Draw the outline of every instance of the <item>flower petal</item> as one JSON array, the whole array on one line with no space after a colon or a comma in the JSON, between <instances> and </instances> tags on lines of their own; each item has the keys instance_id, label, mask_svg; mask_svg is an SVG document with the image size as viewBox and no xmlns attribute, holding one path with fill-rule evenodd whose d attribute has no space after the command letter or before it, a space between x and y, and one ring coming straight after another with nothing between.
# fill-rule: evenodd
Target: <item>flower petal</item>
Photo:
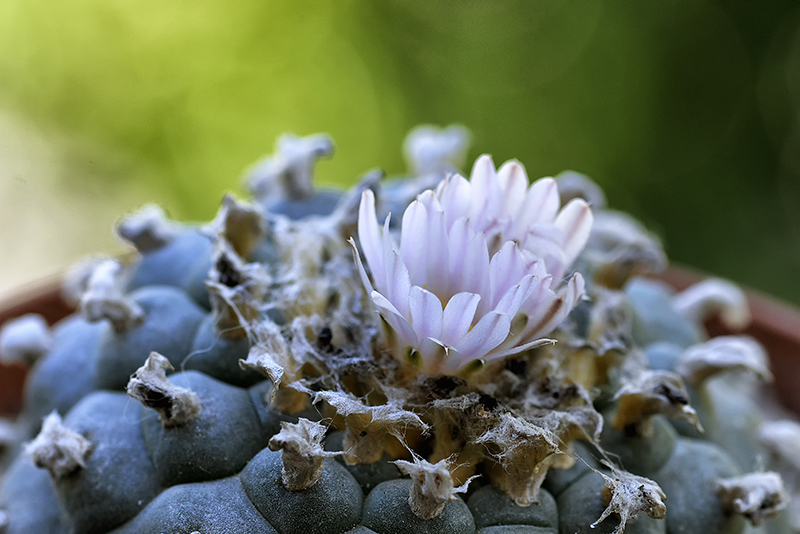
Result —
<instances>
[{"instance_id":1,"label":"flower petal","mask_svg":"<svg viewBox=\"0 0 800 534\"><path fill-rule=\"evenodd\" d=\"M443 358L438 362L438 367L437 372L441 374L452 375L458 374L458 372L470 361L465 361L465 359L459 351L454 347L450 346L446 348Z\"/></svg>"},{"instance_id":2,"label":"flower petal","mask_svg":"<svg viewBox=\"0 0 800 534\"><path fill-rule=\"evenodd\" d=\"M431 338L424 338L419 343L416 349L422 361L422 366L428 373L439 373L441 368L445 362L447 354L448 348L444 345L439 340Z\"/></svg>"},{"instance_id":3,"label":"flower petal","mask_svg":"<svg viewBox=\"0 0 800 534\"><path fill-rule=\"evenodd\" d=\"M389 325L397 334L403 347L416 347L418 344L418 339L410 323L397 309L389 300L377 291L371 292L371 298L382 317L386 320Z\"/></svg>"},{"instance_id":4,"label":"flower petal","mask_svg":"<svg viewBox=\"0 0 800 534\"><path fill-rule=\"evenodd\" d=\"M531 226L525 237L523 244L524 249L543 261L546 266L547 271L552 275L554 281L560 283L564 274L567 264L564 253L563 246L564 236L562 230L551 224L537 224Z\"/></svg>"},{"instance_id":5,"label":"flower petal","mask_svg":"<svg viewBox=\"0 0 800 534\"><path fill-rule=\"evenodd\" d=\"M434 338L439 339L442 333L443 317L443 313L442 304L438 297L431 292L417 286L412 286L410 290L410 322L418 338Z\"/></svg>"},{"instance_id":6,"label":"flower petal","mask_svg":"<svg viewBox=\"0 0 800 534\"><path fill-rule=\"evenodd\" d=\"M450 283L451 293L465 291L485 295L488 300L490 258L485 237L482 233L474 233L470 220L463 218L456 220L450 230L448 242L449 252L448 270ZM439 294L444 301L448 298L449 294Z\"/></svg>"},{"instance_id":7,"label":"flower petal","mask_svg":"<svg viewBox=\"0 0 800 534\"><path fill-rule=\"evenodd\" d=\"M377 221L375 206L375 199L374 194L371 190L367 189L362 194L361 202L359 206L358 229L358 237L368 265L374 276L383 277L385 272L382 233ZM376 280L376 284L381 286L381 283Z\"/></svg>"},{"instance_id":8,"label":"flower petal","mask_svg":"<svg viewBox=\"0 0 800 534\"><path fill-rule=\"evenodd\" d=\"M473 293L465 292L461 292L451 297L444 309L443 314L442 328L440 340L450 345L454 345L467 334L471 326L479 303L481 299L480 295Z\"/></svg>"},{"instance_id":9,"label":"flower petal","mask_svg":"<svg viewBox=\"0 0 800 534\"><path fill-rule=\"evenodd\" d=\"M354 248L354 257L363 283L380 312L397 336L387 340L406 356L408 347L413 348L424 373L453 373L480 368L477 362L506 357L549 342L541 338L560 324L583 295L583 279L577 274L561 287L561 278L585 245L592 227L592 214L584 200L572 200L561 211L557 185L552 178L541 179L529 187L525 168L516 161L507 162L497 171L490 156L481 156L475 163L469 180L454 174L440 183L434 191L421 192L404 213L398 248L386 220L381 230L376 219L373 193L365 192L359 210L360 249Z\"/></svg>"},{"instance_id":10,"label":"flower petal","mask_svg":"<svg viewBox=\"0 0 800 534\"><path fill-rule=\"evenodd\" d=\"M427 271L423 284L430 290L438 295L443 295L447 293L449 284L448 267L448 234L446 226L445 215L438 200L432 191L427 191L418 196L420 202L427 208L427 232L423 242L427 245Z\"/></svg>"},{"instance_id":11,"label":"flower petal","mask_svg":"<svg viewBox=\"0 0 800 534\"><path fill-rule=\"evenodd\" d=\"M472 196L472 186L468 180L459 174L455 174L449 176L439 184L436 190L436 195L447 217L447 226L449 229L457 218L469 216Z\"/></svg>"},{"instance_id":12,"label":"flower petal","mask_svg":"<svg viewBox=\"0 0 800 534\"><path fill-rule=\"evenodd\" d=\"M400 314L405 317L409 317L409 296L411 285L408 271L398 253L392 249L388 249L385 260L386 262L386 275L387 285L383 292L388 300L392 302L397 308Z\"/></svg>"},{"instance_id":13,"label":"flower petal","mask_svg":"<svg viewBox=\"0 0 800 534\"><path fill-rule=\"evenodd\" d=\"M522 206L515 219L515 235L508 237L515 238L525 234L530 226L536 223L552 223L558 212L560 205L560 200L557 183L554 179L549 177L537 180L529 187Z\"/></svg>"},{"instance_id":14,"label":"flower petal","mask_svg":"<svg viewBox=\"0 0 800 534\"><path fill-rule=\"evenodd\" d=\"M499 184L503 192L503 196L501 212L497 215L502 218L506 218L515 216L524 202L529 184L527 173L521 163L515 160L510 160L502 165L497 172Z\"/></svg>"},{"instance_id":15,"label":"flower petal","mask_svg":"<svg viewBox=\"0 0 800 534\"><path fill-rule=\"evenodd\" d=\"M555 298L555 293L551 288L552 282L552 278L549 274L544 276L537 276L537 283L532 289L528 297L521 307L519 311L529 316L539 316L541 309L549 305L549 301Z\"/></svg>"},{"instance_id":16,"label":"flower petal","mask_svg":"<svg viewBox=\"0 0 800 534\"><path fill-rule=\"evenodd\" d=\"M525 351L542 346L555 344L557 340L545 338L540 338L521 345L517 345L507 350L499 351L492 351L485 359L489 361L506 358Z\"/></svg>"},{"instance_id":17,"label":"flower petal","mask_svg":"<svg viewBox=\"0 0 800 534\"><path fill-rule=\"evenodd\" d=\"M368 294L371 294L374 290L374 289L368 277L364 267L358 250L355 242L353 238L351 237L348 242L349 242L353 250L354 256L361 280Z\"/></svg>"},{"instance_id":18,"label":"flower petal","mask_svg":"<svg viewBox=\"0 0 800 534\"><path fill-rule=\"evenodd\" d=\"M567 266L571 265L585 246L591 232L593 221L593 216L588 204L583 199L572 199L560 212L555 221L555 225L564 231L564 244L563 244L565 260Z\"/></svg>"},{"instance_id":19,"label":"flower petal","mask_svg":"<svg viewBox=\"0 0 800 534\"><path fill-rule=\"evenodd\" d=\"M517 313L522 305L528 298L534 290L534 285L540 281L532 275L528 275L523 277L521 281L507 290L494 308L495 311L514 317Z\"/></svg>"},{"instance_id":20,"label":"flower petal","mask_svg":"<svg viewBox=\"0 0 800 534\"><path fill-rule=\"evenodd\" d=\"M427 238L428 217L427 210L419 200L413 200L405 211L402 220L400 243L400 254L408 270L411 283L417 285L425 284L427 272L427 253L428 249L425 245Z\"/></svg>"},{"instance_id":21,"label":"flower petal","mask_svg":"<svg viewBox=\"0 0 800 534\"><path fill-rule=\"evenodd\" d=\"M493 349L502 343L508 336L511 323L511 319L508 315L493 311L482 317L474 327L455 345L462 357L462 365L466 365L473 360L482 358Z\"/></svg>"},{"instance_id":22,"label":"flower petal","mask_svg":"<svg viewBox=\"0 0 800 534\"><path fill-rule=\"evenodd\" d=\"M482 155L474 163L470 178L472 186L472 194L470 215L477 230L481 231L486 229L491 222L489 216L497 213L499 198L496 172L492 158L488 155Z\"/></svg>"},{"instance_id":23,"label":"flower petal","mask_svg":"<svg viewBox=\"0 0 800 534\"><path fill-rule=\"evenodd\" d=\"M521 280L526 273L526 268L522 253L516 243L508 241L503 246L492 258L489 265L489 294L484 296L484 301L481 306L484 313L495 307L506 291Z\"/></svg>"},{"instance_id":24,"label":"flower petal","mask_svg":"<svg viewBox=\"0 0 800 534\"><path fill-rule=\"evenodd\" d=\"M569 313L583 297L584 291L584 280L580 274L576 273L560 291L544 301L535 314L529 315L529 321L520 337L531 338L542 336L550 332L564 321Z\"/></svg>"}]
</instances>

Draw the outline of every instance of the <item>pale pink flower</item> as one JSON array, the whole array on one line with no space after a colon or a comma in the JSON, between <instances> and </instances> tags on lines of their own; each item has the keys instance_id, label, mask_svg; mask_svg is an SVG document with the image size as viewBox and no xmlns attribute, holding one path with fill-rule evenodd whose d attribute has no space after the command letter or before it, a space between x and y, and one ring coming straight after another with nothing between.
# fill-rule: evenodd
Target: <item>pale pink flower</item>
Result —
<instances>
[{"instance_id":1,"label":"pale pink flower","mask_svg":"<svg viewBox=\"0 0 800 534\"><path fill-rule=\"evenodd\" d=\"M554 282L560 283L563 276L585 246L592 228L593 217L587 203L580 199L573 199L561 210L558 188L555 180L549 177L540 179L530 185L525 168L515 160L507 161L496 171L491 156L483 155L475 161L469 181L459 174L450 175L437 186L436 194L450 222L460 217L469 217L476 232L485 232L493 253L505 241L512 240L545 262Z\"/></svg>"},{"instance_id":2,"label":"pale pink flower","mask_svg":"<svg viewBox=\"0 0 800 534\"><path fill-rule=\"evenodd\" d=\"M548 177L528 186L527 174L518 162L508 162L496 172L489 156L483 156L475 164L470 182L458 175L450 176L435 189L423 192L407 207L402 220L399 247L390 233L388 217L382 228L377 221L374 194L367 189L362 196L358 222L359 242L373 277L371 282L356 249L356 260L364 284L378 310L393 331L394 355L409 359L428 374L456 374L552 341L543 338L562 322L583 296L584 281L577 272L562 286L562 277L585 244L592 226L592 213L584 201L574 200L561 210L556 183Z\"/></svg>"}]
</instances>

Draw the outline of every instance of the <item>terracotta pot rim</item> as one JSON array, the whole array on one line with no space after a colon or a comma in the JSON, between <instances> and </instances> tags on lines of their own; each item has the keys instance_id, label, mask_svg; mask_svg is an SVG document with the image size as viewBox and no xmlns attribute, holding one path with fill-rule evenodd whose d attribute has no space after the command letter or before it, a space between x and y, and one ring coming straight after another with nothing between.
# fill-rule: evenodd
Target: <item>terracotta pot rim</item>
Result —
<instances>
[{"instance_id":1,"label":"terracotta pot rim","mask_svg":"<svg viewBox=\"0 0 800 534\"><path fill-rule=\"evenodd\" d=\"M49 276L24 284L0 301L0 326L8 320L30 313L40 313L51 325L75 310L62 299L61 288L63 276L59 274L54 274Z\"/></svg>"}]
</instances>

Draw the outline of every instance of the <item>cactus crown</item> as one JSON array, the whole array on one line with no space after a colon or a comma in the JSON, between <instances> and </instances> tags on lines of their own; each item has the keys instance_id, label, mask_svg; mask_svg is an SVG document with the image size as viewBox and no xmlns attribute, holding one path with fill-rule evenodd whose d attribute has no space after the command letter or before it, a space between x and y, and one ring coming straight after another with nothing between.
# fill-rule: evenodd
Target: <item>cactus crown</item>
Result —
<instances>
[{"instance_id":1,"label":"cactus crown","mask_svg":"<svg viewBox=\"0 0 800 534\"><path fill-rule=\"evenodd\" d=\"M395 189L379 184L382 172L369 172L354 189L312 216L294 219L280 212L317 198L311 180L316 159L331 155L334 146L326 136L281 138L277 154L255 166L249 184L258 202L250 206L226 196L216 219L193 234L212 252L203 286L216 344L248 342L232 362L268 377L271 387L258 389L275 413L318 415L342 432L341 451L331 452L322 447L327 427L302 417L270 433L269 448L282 454L281 485L294 498L322 483L327 458L340 455L347 469L388 459L413 480L407 502L416 519L435 521L477 475L489 480L516 507L530 507L542 499L541 489L549 470L570 468L580 460L574 440L584 440L605 465L603 507L592 529L613 514L620 520L613 534L618 534L639 514L664 518L666 493L653 481L623 470L598 440L608 432L644 442L677 432L663 427L663 415L703 430L684 380L694 387L728 369L746 369L767 380L771 377L760 348L745 338L729 338L690 346L668 369L650 369L635 340L636 318L622 289L630 277L661 268L666 260L658 240L624 215L606 211L602 191L575 172L531 183L521 163L511 160L497 169L489 156L479 157L468 178L453 172L465 153L466 133L458 128L443 132L427 129L410 138L406 148L419 175ZM154 351L128 382L127 393L159 413L163 433L181 434L206 416L214 420L216 404L169 380L170 359ZM125 336L154 315L125 294L131 273L118 262L103 261L76 279L83 316L90 321L109 320L115 336ZM44 432L27 449L58 480L84 468L94 446L82 435L66 430L56 415L45 420ZM728 512L742 514L757 523L786 505L782 484L768 472L759 478L725 478L715 487ZM670 304L674 313L697 320L711 308L721 310L738 326L747 318L739 294L719 284L676 296ZM144 251L160 251L185 238L189 230L164 221L163 213L151 209L120 224L120 234Z\"/></svg>"}]
</instances>

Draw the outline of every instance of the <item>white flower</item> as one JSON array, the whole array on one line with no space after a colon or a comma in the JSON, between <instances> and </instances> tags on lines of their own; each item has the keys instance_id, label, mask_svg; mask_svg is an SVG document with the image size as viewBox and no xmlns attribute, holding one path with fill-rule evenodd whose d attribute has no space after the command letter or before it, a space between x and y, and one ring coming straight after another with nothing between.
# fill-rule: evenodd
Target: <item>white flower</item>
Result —
<instances>
[{"instance_id":1,"label":"white flower","mask_svg":"<svg viewBox=\"0 0 800 534\"><path fill-rule=\"evenodd\" d=\"M403 214L399 247L390 232L388 217L382 228L377 222L374 194L365 190L361 200L358 227L360 245L373 276L371 283L356 249L356 260L364 284L375 306L394 332L395 357L408 357L427 374L456 374L470 367L503 358L551 341L542 338L558 326L583 296L584 281L578 273L561 287L562 276L586 243L592 224L592 213L584 201L573 200L561 211L556 182L548 177L528 186L527 174L518 162L508 162L497 172L489 156L482 156L475 164L470 182L458 175L450 176L435 189L422 192Z\"/></svg>"},{"instance_id":2,"label":"white flower","mask_svg":"<svg viewBox=\"0 0 800 534\"><path fill-rule=\"evenodd\" d=\"M559 283L566 271L586 245L593 223L592 213L585 201L576 198L561 209L557 183L553 178L543 178L529 185L527 173L520 163L513 160L505 163L496 171L491 156L483 155L475 161L469 181L457 174L450 176L439 184L435 191L450 222L460 217L469 217L476 232L485 232L494 253L501 242L512 240L544 262L555 283Z\"/></svg>"}]
</instances>

